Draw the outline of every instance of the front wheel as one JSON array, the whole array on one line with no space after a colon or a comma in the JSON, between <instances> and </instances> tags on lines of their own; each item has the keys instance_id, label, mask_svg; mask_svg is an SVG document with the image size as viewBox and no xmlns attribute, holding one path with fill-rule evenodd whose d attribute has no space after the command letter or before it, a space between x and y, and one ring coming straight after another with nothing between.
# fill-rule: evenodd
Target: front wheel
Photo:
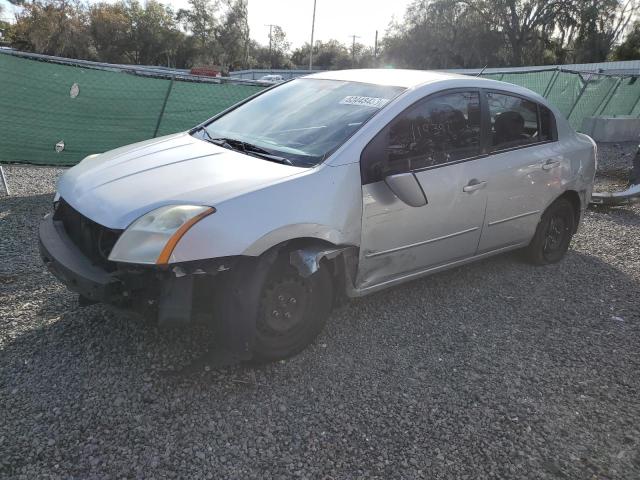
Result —
<instances>
[{"instance_id":1,"label":"front wheel","mask_svg":"<svg viewBox=\"0 0 640 480\"><path fill-rule=\"evenodd\" d=\"M323 329L331 309L333 293L331 276L326 265L321 265L317 271L308 277L301 276L297 270L289 264L287 256L282 255L273 265L263 285L256 321L256 333L253 354L254 359L260 361L271 361L292 356L306 347Z\"/></svg>"},{"instance_id":2,"label":"front wheel","mask_svg":"<svg viewBox=\"0 0 640 480\"><path fill-rule=\"evenodd\" d=\"M573 235L575 227L575 212L571 203L567 200L562 198L557 200L547 208L543 215L530 244L526 248L524 253L530 262L537 265L545 265L555 263L561 260L565 256Z\"/></svg>"}]
</instances>

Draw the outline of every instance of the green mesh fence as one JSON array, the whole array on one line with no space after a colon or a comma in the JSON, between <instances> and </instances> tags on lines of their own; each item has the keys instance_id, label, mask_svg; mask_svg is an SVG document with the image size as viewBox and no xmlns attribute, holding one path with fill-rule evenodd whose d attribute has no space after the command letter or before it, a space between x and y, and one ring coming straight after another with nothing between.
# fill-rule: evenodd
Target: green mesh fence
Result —
<instances>
[{"instance_id":1,"label":"green mesh fence","mask_svg":"<svg viewBox=\"0 0 640 480\"><path fill-rule=\"evenodd\" d=\"M186 130L230 106L261 90L262 86L236 83L219 83L141 76L114 69L100 69L41 61L0 53L0 161L56 165L73 165L90 153L101 152L153 137ZM559 70L483 74L484 77L520 85L543 95L567 117L573 127L579 130L585 117L627 115L640 117L640 79L633 77L615 77L596 74L583 74ZM65 149L57 153L55 145L63 140ZM78 85L77 95L71 94L73 85Z\"/></svg>"},{"instance_id":2,"label":"green mesh fence","mask_svg":"<svg viewBox=\"0 0 640 480\"><path fill-rule=\"evenodd\" d=\"M588 78L581 95L574 107L568 118L571 125L576 129L580 129L584 118L590 116L599 115L608 100L609 96L613 91L619 79L612 77L599 77L595 77Z\"/></svg>"},{"instance_id":3,"label":"green mesh fence","mask_svg":"<svg viewBox=\"0 0 640 480\"><path fill-rule=\"evenodd\" d=\"M562 114L568 117L580 94L584 83L580 75L564 72L557 72L547 93L546 98L559 109Z\"/></svg>"},{"instance_id":4,"label":"green mesh fence","mask_svg":"<svg viewBox=\"0 0 640 480\"><path fill-rule=\"evenodd\" d=\"M544 95L549 85L556 73L555 71L541 71L537 72L530 72L525 75L521 74L503 74L500 80L506 82L515 84L529 89L541 95Z\"/></svg>"},{"instance_id":5,"label":"green mesh fence","mask_svg":"<svg viewBox=\"0 0 640 480\"><path fill-rule=\"evenodd\" d=\"M632 116L638 118L636 117L640 117L640 99L637 100L639 101L636 101L630 114Z\"/></svg>"},{"instance_id":6,"label":"green mesh fence","mask_svg":"<svg viewBox=\"0 0 640 480\"><path fill-rule=\"evenodd\" d=\"M483 75L484 77L516 84L530 89L544 96L562 112L576 130L580 130L584 119L591 116L615 116L630 115L636 117L640 117L640 79L636 77L619 77L593 73L587 74L557 70L548 70L517 73L494 73Z\"/></svg>"},{"instance_id":7,"label":"green mesh fence","mask_svg":"<svg viewBox=\"0 0 640 480\"><path fill-rule=\"evenodd\" d=\"M621 80L615 91L611 96L610 100L604 107L602 111L602 115L631 115L636 104L640 98L640 80L636 77L635 77L621 79Z\"/></svg>"},{"instance_id":8,"label":"green mesh fence","mask_svg":"<svg viewBox=\"0 0 640 480\"><path fill-rule=\"evenodd\" d=\"M203 83L144 77L117 71L109 71L63 65L0 54L0 161L36 164L73 165L89 154L104 151L153 137L156 132L160 135L186 130L263 88L250 85ZM55 145L62 140L66 146L62 152L56 152ZM78 86L78 96L70 95L73 84Z\"/></svg>"},{"instance_id":9,"label":"green mesh fence","mask_svg":"<svg viewBox=\"0 0 640 480\"><path fill-rule=\"evenodd\" d=\"M185 130L209 118L219 112L262 89L263 87L244 85L201 83L179 81L175 80L173 83L159 127L158 136Z\"/></svg>"}]
</instances>

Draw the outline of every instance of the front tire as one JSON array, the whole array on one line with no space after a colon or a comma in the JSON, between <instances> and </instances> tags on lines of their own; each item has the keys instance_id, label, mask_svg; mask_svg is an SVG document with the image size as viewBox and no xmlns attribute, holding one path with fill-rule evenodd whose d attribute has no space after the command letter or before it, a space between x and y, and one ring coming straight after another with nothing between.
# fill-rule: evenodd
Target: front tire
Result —
<instances>
[{"instance_id":1,"label":"front tire","mask_svg":"<svg viewBox=\"0 0 640 480\"><path fill-rule=\"evenodd\" d=\"M326 265L321 265L319 269L308 277L301 276L297 270L288 263L288 255L281 255L274 263L264 283L260 298L256 321L256 335L253 347L253 358L258 361L271 361L289 357L299 352L312 342L325 326L333 302L333 287L330 273Z\"/></svg>"},{"instance_id":2,"label":"front tire","mask_svg":"<svg viewBox=\"0 0 640 480\"><path fill-rule=\"evenodd\" d=\"M570 244L575 228L576 223L575 212L572 204L564 198L560 198L550 205L544 213L539 223L534 236L531 242L524 252L527 260L536 265L545 265L559 262L565 255Z\"/></svg>"}]
</instances>

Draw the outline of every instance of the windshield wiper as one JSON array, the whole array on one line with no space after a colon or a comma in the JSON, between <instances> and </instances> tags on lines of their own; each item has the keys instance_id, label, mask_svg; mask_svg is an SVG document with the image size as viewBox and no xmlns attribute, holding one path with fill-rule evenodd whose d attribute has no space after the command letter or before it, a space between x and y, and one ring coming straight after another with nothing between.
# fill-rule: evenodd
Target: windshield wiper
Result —
<instances>
[{"instance_id":1,"label":"windshield wiper","mask_svg":"<svg viewBox=\"0 0 640 480\"><path fill-rule=\"evenodd\" d=\"M209 142L224 148L228 148L271 161L293 166L294 165L289 159L279 156L273 154L267 150L258 146L238 140L229 138L213 138L206 129L202 129Z\"/></svg>"}]
</instances>

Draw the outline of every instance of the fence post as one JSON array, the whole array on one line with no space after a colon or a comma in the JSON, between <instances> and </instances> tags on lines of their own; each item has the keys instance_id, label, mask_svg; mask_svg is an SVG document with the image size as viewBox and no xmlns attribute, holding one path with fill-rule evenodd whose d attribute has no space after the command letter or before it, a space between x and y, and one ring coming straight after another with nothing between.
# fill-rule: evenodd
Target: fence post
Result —
<instances>
[{"instance_id":1,"label":"fence post","mask_svg":"<svg viewBox=\"0 0 640 480\"><path fill-rule=\"evenodd\" d=\"M557 70L557 74L554 79L553 82L554 83L550 85L548 90L547 95L550 95L557 82L558 79L563 72L561 65Z\"/></svg>"},{"instance_id":2,"label":"fence post","mask_svg":"<svg viewBox=\"0 0 640 480\"><path fill-rule=\"evenodd\" d=\"M640 102L640 94L639 92L638 98L634 104L633 105L631 109L628 114L628 115L632 115L635 109Z\"/></svg>"},{"instance_id":3,"label":"fence post","mask_svg":"<svg viewBox=\"0 0 640 480\"><path fill-rule=\"evenodd\" d=\"M10 192L9 187L5 174L4 170L2 165L0 165L0 177L2 181L5 191L7 196L10 196Z\"/></svg>"},{"instance_id":4,"label":"fence post","mask_svg":"<svg viewBox=\"0 0 640 480\"><path fill-rule=\"evenodd\" d=\"M599 112L598 115L601 115L609 104L611 100L617 91L619 87L622 82L622 78L619 78L617 82L613 88L608 92L607 97L605 97L607 100L602 107L603 108L599 108Z\"/></svg>"},{"instance_id":5,"label":"fence post","mask_svg":"<svg viewBox=\"0 0 640 480\"><path fill-rule=\"evenodd\" d=\"M615 85L612 86L596 109L594 110L593 115L596 116L601 113L604 108L608 105L610 98L610 94L617 89L622 79L620 78L619 78ZM602 107L603 105L604 103L604 107Z\"/></svg>"},{"instance_id":6,"label":"fence post","mask_svg":"<svg viewBox=\"0 0 640 480\"><path fill-rule=\"evenodd\" d=\"M569 112L567 115L567 120L570 120L570 118L579 102L584 94L588 85L591 75L589 75L585 81L585 82L579 94ZM581 75L580 78L582 78Z\"/></svg>"},{"instance_id":7,"label":"fence post","mask_svg":"<svg viewBox=\"0 0 640 480\"><path fill-rule=\"evenodd\" d=\"M161 110L159 114L158 118L153 135L154 139L157 135L164 113L168 99L172 90L173 84L176 76L172 76L163 102Z\"/></svg>"},{"instance_id":8,"label":"fence post","mask_svg":"<svg viewBox=\"0 0 640 480\"><path fill-rule=\"evenodd\" d=\"M554 72L549 82L542 95L546 99L548 95L552 89L558 76L559 76L559 69L557 68Z\"/></svg>"}]
</instances>

